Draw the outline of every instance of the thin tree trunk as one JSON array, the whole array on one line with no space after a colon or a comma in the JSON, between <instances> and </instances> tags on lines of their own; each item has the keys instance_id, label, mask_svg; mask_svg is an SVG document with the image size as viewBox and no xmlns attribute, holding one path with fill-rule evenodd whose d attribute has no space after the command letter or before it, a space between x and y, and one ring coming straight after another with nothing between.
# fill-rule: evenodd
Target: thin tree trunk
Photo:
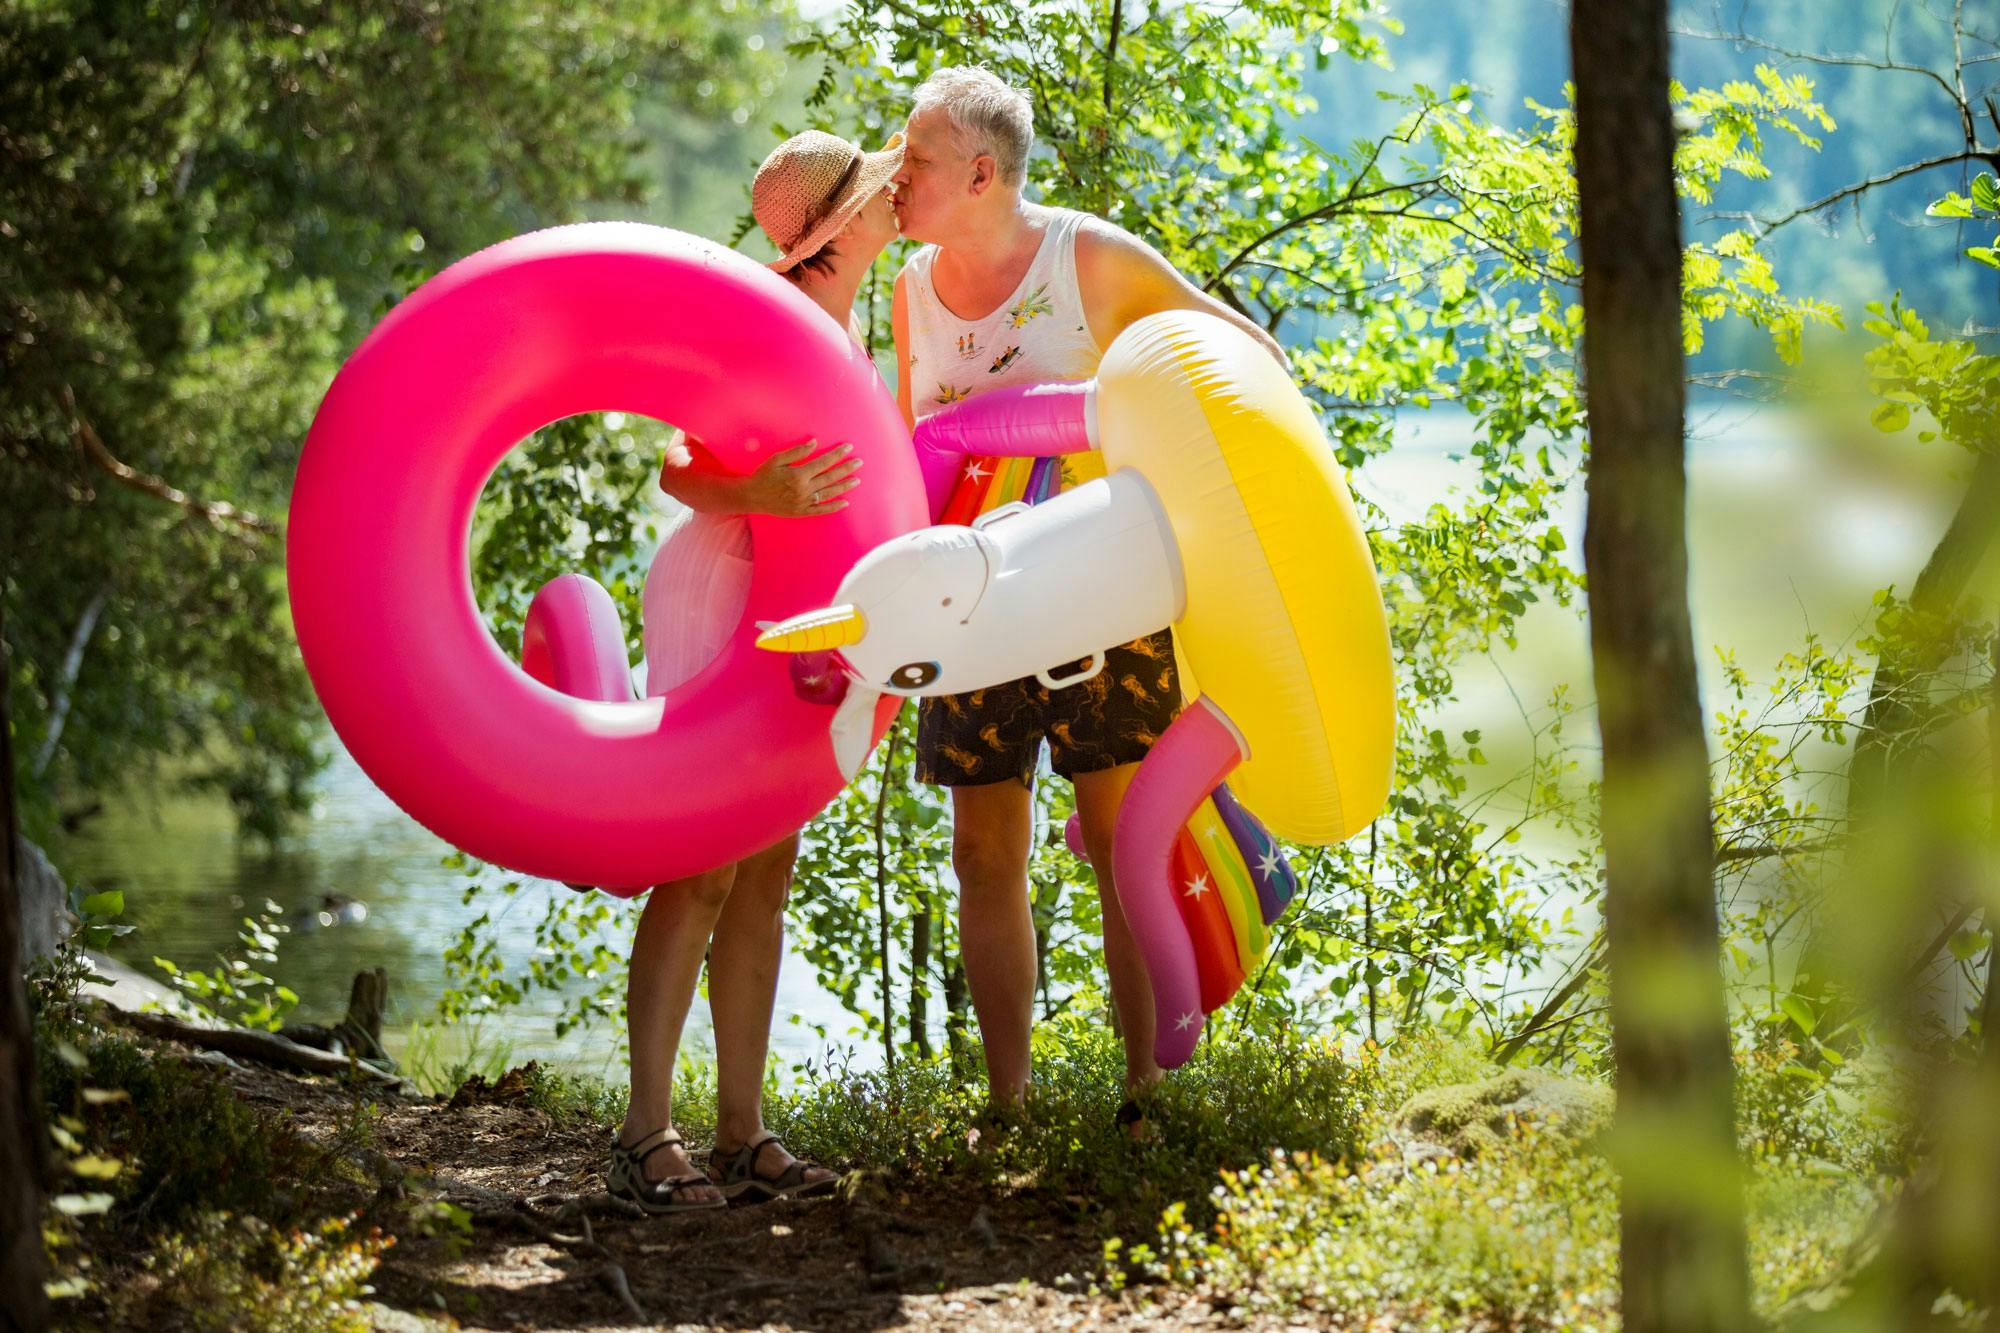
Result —
<instances>
[{"instance_id":1,"label":"thin tree trunk","mask_svg":"<svg viewBox=\"0 0 2000 1333\"><path fill-rule=\"evenodd\" d=\"M890 914L885 817L887 797L894 775L897 734L893 728L888 739L873 818L873 837L875 857L882 1027L885 1067L892 1071L895 1066L895 1035L891 957Z\"/></svg>"},{"instance_id":2,"label":"thin tree trunk","mask_svg":"<svg viewBox=\"0 0 2000 1333\"><path fill-rule=\"evenodd\" d=\"M1848 776L1848 817L1850 825L1866 821L1889 770L1892 755L1920 716L1909 695L1923 688L1924 678L1944 666L1950 650L1948 638L1911 638L1890 635L1879 655L1861 728L1856 738ZM1981 454L1957 511L1912 585L1908 602L1922 624L1947 614L1960 603L2000 532L2000 453Z\"/></svg>"},{"instance_id":3,"label":"thin tree trunk","mask_svg":"<svg viewBox=\"0 0 2000 1333\"><path fill-rule=\"evenodd\" d=\"M962 960L954 940L953 947L942 952L941 961L943 996L946 1008L946 1036L954 1070L968 1070L972 1064L969 1032L970 1006Z\"/></svg>"},{"instance_id":4,"label":"thin tree trunk","mask_svg":"<svg viewBox=\"0 0 2000 1333\"><path fill-rule=\"evenodd\" d=\"M932 1054L928 1025L928 969L932 945L933 921L937 908L934 894L926 894L921 907L912 914L909 968L910 984L908 1036L922 1059L928 1061Z\"/></svg>"},{"instance_id":5,"label":"thin tree trunk","mask_svg":"<svg viewBox=\"0 0 2000 1333\"><path fill-rule=\"evenodd\" d=\"M38 781L45 775L60 742L87 646L112 590L108 584L99 589L82 613L74 630L58 674L56 686L51 703L46 731L31 768L32 779Z\"/></svg>"},{"instance_id":6,"label":"thin tree trunk","mask_svg":"<svg viewBox=\"0 0 2000 1333\"><path fill-rule=\"evenodd\" d=\"M1687 603L1679 214L1672 172L1674 137L1668 98L1667 0L1575 0L1571 29L1577 112L1576 163L1579 199L1590 459L1585 547L1592 652L1603 752L1602 823L1606 867L1605 918L1618 1107L1613 1152L1620 1171L1622 1310L1625 1333L1735 1333L1749 1325L1743 1194L1733 1130L1733 1072L1720 964L1706 746Z\"/></svg>"},{"instance_id":7,"label":"thin tree trunk","mask_svg":"<svg viewBox=\"0 0 2000 1333\"><path fill-rule=\"evenodd\" d=\"M22 1330L46 1328L48 1317L40 1220L44 1152L35 1057L25 989L17 964L20 948L15 777L7 690L10 672L4 638L4 625L0 625L0 959L5 971L0 976L0 1329Z\"/></svg>"}]
</instances>

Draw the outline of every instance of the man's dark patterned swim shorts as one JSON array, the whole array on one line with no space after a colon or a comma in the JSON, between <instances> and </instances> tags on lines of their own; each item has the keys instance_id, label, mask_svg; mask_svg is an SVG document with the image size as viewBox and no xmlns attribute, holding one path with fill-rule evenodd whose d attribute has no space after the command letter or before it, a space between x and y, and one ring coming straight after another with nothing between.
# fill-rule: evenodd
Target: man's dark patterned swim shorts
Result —
<instances>
[{"instance_id":1,"label":"man's dark patterned swim shorts","mask_svg":"<svg viewBox=\"0 0 2000 1333\"><path fill-rule=\"evenodd\" d=\"M1030 783L1044 737L1050 743L1053 769L1064 778L1141 761L1179 710L1180 692L1170 632L1165 630L1108 651L1104 669L1089 681L1053 691L1032 676L966 694L922 698L920 705L917 751L919 780L945 786L973 786L1013 779ZM1073 662L1049 673L1060 678L1081 669Z\"/></svg>"}]
</instances>

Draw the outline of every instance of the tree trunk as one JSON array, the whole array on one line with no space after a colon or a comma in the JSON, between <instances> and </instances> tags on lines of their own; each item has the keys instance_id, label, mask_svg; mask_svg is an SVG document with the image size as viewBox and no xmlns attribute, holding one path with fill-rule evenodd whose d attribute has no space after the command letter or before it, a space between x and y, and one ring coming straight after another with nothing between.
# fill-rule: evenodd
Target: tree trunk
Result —
<instances>
[{"instance_id":1,"label":"tree trunk","mask_svg":"<svg viewBox=\"0 0 2000 1333\"><path fill-rule=\"evenodd\" d=\"M4 640L4 624L0 624L0 956L6 970L0 977L0 1326L10 1330L42 1329L48 1323L40 1218L44 1149L35 1058L23 979L17 969L20 915L16 873L18 843L11 726L7 698L10 668Z\"/></svg>"},{"instance_id":2,"label":"tree trunk","mask_svg":"<svg viewBox=\"0 0 2000 1333\"><path fill-rule=\"evenodd\" d=\"M946 1011L946 1036L954 1071L969 1071L972 1067L970 1031L970 1003L961 956L955 944L942 957L942 990Z\"/></svg>"},{"instance_id":3,"label":"tree trunk","mask_svg":"<svg viewBox=\"0 0 2000 1333\"><path fill-rule=\"evenodd\" d=\"M931 953L933 922L937 909L934 893L927 893L920 908L912 913L909 970L910 982L908 1038L921 1058L928 1061L932 1054L928 1023L928 969Z\"/></svg>"},{"instance_id":4,"label":"tree trunk","mask_svg":"<svg viewBox=\"0 0 2000 1333\"><path fill-rule=\"evenodd\" d=\"M1944 666L1951 652L1951 635L1923 635L1891 637L1881 650L1871 684L1870 695L1849 765L1847 814L1850 827L1865 822L1888 775L1895 750L1912 739L1908 733L1922 716L1910 697L1912 690L1923 691L1924 679ZM2000 453L1981 454L1956 512L1911 587L1908 603L1921 625L1949 615L1965 596L2000 532Z\"/></svg>"},{"instance_id":5,"label":"tree trunk","mask_svg":"<svg viewBox=\"0 0 2000 1333\"><path fill-rule=\"evenodd\" d=\"M1618 1107L1612 1154L1620 1170L1622 1309L1625 1333L1735 1333L1749 1325L1742 1185L1733 1129L1733 1072L1720 967L1706 745L1687 603L1679 212L1672 172L1674 136L1668 98L1667 0L1575 0L1571 29L1577 112L1576 164L1579 198L1590 460L1585 548L1591 640L1603 753L1602 822L1606 869L1605 916Z\"/></svg>"}]
</instances>

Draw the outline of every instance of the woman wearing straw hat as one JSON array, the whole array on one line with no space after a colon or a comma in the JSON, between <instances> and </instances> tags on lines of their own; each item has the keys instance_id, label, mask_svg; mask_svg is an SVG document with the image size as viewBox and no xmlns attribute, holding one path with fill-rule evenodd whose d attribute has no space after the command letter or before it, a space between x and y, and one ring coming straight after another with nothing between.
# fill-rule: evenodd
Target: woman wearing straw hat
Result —
<instances>
[{"instance_id":1,"label":"woman wearing straw hat","mask_svg":"<svg viewBox=\"0 0 2000 1333\"><path fill-rule=\"evenodd\" d=\"M761 1123L761 1096L782 944L783 910L797 847L796 833L738 863L659 887L647 899L634 942L626 993L632 1089L627 1116L612 1149L609 1191L653 1213L683 1212L832 1190L836 1173L794 1157ZM846 444L821 452L813 440L776 455L749 476L724 473L696 442L677 437L670 443L660 487L691 511L662 543L648 574L642 601L648 695L662 694L701 670L716 655L743 612L751 576L748 513L800 516L835 512L860 479ZM886 186L902 161L901 135L871 154L831 134L808 130L779 145L760 165L752 185L752 215L781 254L772 266L861 342L852 307L863 277L898 232ZM717 1127L708 1176L696 1171L671 1117L671 1094L679 1042L706 953L717 1065Z\"/></svg>"}]
</instances>

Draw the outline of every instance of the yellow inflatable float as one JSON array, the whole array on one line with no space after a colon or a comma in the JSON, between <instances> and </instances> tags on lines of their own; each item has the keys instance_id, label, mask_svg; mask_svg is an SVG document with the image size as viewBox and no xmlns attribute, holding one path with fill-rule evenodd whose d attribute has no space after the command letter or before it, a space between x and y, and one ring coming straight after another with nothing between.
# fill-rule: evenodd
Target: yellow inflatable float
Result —
<instances>
[{"instance_id":1,"label":"yellow inflatable float","mask_svg":"<svg viewBox=\"0 0 2000 1333\"><path fill-rule=\"evenodd\" d=\"M1189 702L1134 776L1114 835L1116 886L1154 984L1158 1062L1172 1068L1190 1055L1205 1015L1229 997L1264 948L1267 927L1291 895L1294 882L1270 834L1313 846L1340 841L1368 824L1386 801L1394 751L1394 683L1377 574L1347 487L1311 406L1270 355L1232 324L1198 312L1172 311L1137 321L1109 347L1094 384L979 395L919 428L918 449L982 454L1044 454L1098 444L1110 475L1031 506L1011 505L981 516L971 527L935 526L884 543L848 572L831 606L770 627L757 642L776 651L834 650L861 684L902 695L957 693L1032 674L1061 689L1102 670L1102 649L1172 625ZM1084 669L1059 678L1050 669L1077 660Z\"/></svg>"}]
</instances>

